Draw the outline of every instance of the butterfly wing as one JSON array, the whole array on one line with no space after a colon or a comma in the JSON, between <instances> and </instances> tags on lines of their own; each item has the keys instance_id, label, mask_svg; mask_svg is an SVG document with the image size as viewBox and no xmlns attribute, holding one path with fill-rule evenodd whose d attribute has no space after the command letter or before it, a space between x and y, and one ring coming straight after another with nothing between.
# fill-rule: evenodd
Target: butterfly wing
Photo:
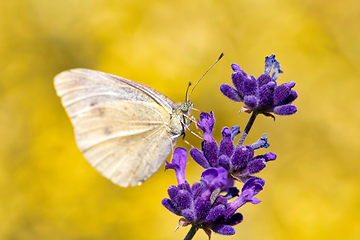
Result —
<instances>
[{"instance_id":1,"label":"butterfly wing","mask_svg":"<svg viewBox=\"0 0 360 240\"><path fill-rule=\"evenodd\" d=\"M123 187L138 185L149 178L152 174L158 170L176 143L177 137L170 130L170 114L173 108L177 106L173 101L157 91L145 85L112 75L88 69L74 69L60 73L55 78L54 84L58 94L72 122L78 147L88 162L104 176L116 184Z\"/></svg>"}]
</instances>

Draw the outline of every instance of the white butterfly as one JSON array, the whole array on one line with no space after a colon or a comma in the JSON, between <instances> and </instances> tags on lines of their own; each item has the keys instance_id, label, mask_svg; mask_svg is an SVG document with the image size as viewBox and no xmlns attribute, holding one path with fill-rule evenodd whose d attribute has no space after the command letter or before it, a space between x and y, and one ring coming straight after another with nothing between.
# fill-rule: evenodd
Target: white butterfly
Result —
<instances>
[{"instance_id":1,"label":"white butterfly","mask_svg":"<svg viewBox=\"0 0 360 240\"><path fill-rule=\"evenodd\" d=\"M178 137L184 133L186 122L185 115L190 114L193 104L188 101L178 104L159 92L148 86L113 75L97 71L85 69L74 69L60 73L55 77L54 84L58 95L72 122L78 147L86 159L97 171L117 185L124 187L139 185L156 172L171 152L176 143Z\"/></svg>"}]
</instances>

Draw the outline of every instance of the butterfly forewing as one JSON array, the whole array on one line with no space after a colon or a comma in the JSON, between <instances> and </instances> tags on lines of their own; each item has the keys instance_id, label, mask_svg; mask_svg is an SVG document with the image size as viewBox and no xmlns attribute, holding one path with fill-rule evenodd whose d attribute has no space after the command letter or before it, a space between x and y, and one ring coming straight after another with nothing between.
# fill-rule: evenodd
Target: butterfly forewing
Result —
<instances>
[{"instance_id":1,"label":"butterfly forewing","mask_svg":"<svg viewBox=\"0 0 360 240\"><path fill-rule=\"evenodd\" d=\"M103 175L114 183L124 187L137 185L149 178L162 164L171 151L176 142L178 136L170 131L170 114L177 104L159 92L145 85L112 75L87 69L75 69L59 73L55 79L55 87L69 116L74 127L76 141L79 148L89 163Z\"/></svg>"}]
</instances>

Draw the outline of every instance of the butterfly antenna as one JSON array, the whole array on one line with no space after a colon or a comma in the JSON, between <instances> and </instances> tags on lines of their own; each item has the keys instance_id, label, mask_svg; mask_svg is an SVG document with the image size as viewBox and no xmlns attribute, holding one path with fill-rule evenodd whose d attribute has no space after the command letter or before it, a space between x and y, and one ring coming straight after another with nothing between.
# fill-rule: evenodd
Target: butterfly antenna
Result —
<instances>
[{"instance_id":1,"label":"butterfly antenna","mask_svg":"<svg viewBox=\"0 0 360 240\"><path fill-rule=\"evenodd\" d=\"M190 92L190 93L187 98L187 102L189 100L190 96L197 85L209 71L224 55L224 53L221 53L217 60L212 64L202 76L196 83Z\"/></svg>"},{"instance_id":2,"label":"butterfly antenna","mask_svg":"<svg viewBox=\"0 0 360 240\"><path fill-rule=\"evenodd\" d=\"M188 84L188 85L185 96L185 101L188 101L187 95L188 97L188 91L191 85L192 85L190 81Z\"/></svg>"}]
</instances>

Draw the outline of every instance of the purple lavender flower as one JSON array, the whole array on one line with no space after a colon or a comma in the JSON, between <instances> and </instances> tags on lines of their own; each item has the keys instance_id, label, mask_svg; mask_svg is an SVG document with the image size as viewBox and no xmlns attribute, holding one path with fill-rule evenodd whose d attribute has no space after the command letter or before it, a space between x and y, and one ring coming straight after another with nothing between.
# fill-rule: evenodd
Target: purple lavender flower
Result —
<instances>
[{"instance_id":1,"label":"purple lavender flower","mask_svg":"<svg viewBox=\"0 0 360 240\"><path fill-rule=\"evenodd\" d=\"M284 115L294 114L297 110L296 106L290 104L299 96L293 89L295 82L284 83L278 86L276 80L281 72L279 63L275 59L275 54L265 58L265 73L258 78L247 74L236 64L232 64L233 73L232 80L235 87L225 84L220 85L220 89L224 95L235 101L244 102L245 106L240 110L252 114L235 147L233 140L240 132L240 127L236 126L229 128L225 126L222 130L222 140L218 143L213 137L213 133L215 121L214 113L201 113L197 125L203 132L203 140L201 144L201 150L194 148L190 150L191 157L201 166L206 169L201 176L200 182L195 183L191 186L186 182L185 172L187 153L185 149L181 148L175 149L171 163L166 162L166 169L175 169L178 185L169 186L168 191L169 198L162 199L162 204L171 212L181 217L177 227L192 226L185 239L190 240L201 227L210 238L212 232L224 235L232 235L236 233L233 226L241 222L243 218L242 214L235 212L248 201L254 204L261 202L255 196L262 190L265 183L265 180L252 176L266 167L267 162L277 159L276 153L271 152L261 155L255 155L255 149L270 147L266 133L257 141L250 145L243 145L258 114L262 114L276 118L271 114ZM235 180L245 183L240 191L234 186Z\"/></svg>"},{"instance_id":2,"label":"purple lavender flower","mask_svg":"<svg viewBox=\"0 0 360 240\"><path fill-rule=\"evenodd\" d=\"M180 185L181 184L185 183L186 179L185 174L185 170L187 162L186 160L187 158L187 151L183 148L175 148L171 164L166 161L166 163L165 170L170 169L171 169L175 170L177 181Z\"/></svg>"},{"instance_id":3,"label":"purple lavender flower","mask_svg":"<svg viewBox=\"0 0 360 240\"><path fill-rule=\"evenodd\" d=\"M222 84L220 87L221 92L230 99L239 102L244 102L245 106L240 111L249 113L253 112L261 113L265 115L274 117L271 113L279 115L292 115L297 111L297 107L291 104L299 95L292 89L295 85L295 82L290 82L282 84L278 86L276 80L281 72L279 62L275 58L274 54L270 55L265 58L265 67L264 74L257 79L251 75L247 75L237 64L233 63L231 67L234 71L232 74L232 81L235 87L235 88L227 84Z\"/></svg>"},{"instance_id":4,"label":"purple lavender flower","mask_svg":"<svg viewBox=\"0 0 360 240\"><path fill-rule=\"evenodd\" d=\"M236 225L242 221L243 217L241 213L235 213L239 208L247 202L255 204L261 202L255 197L263 188L265 181L261 179L253 177L248 180L243 187L240 196L231 202L227 201L236 197L239 191L233 187L234 182L228 178L228 173L223 167L206 169L202 174L200 182L195 183L191 186L187 183L184 175L186 164L186 150L182 148L175 149L171 163L167 163L166 169L175 169L178 182L177 186L173 185L168 188L168 193L169 197L162 200L163 206L173 213L182 217L179 221L178 227L182 227L190 225L196 230L202 228L210 237L211 231L224 235L231 235L235 234L235 230L232 226ZM227 195L221 195L222 192L227 192Z\"/></svg>"},{"instance_id":5,"label":"purple lavender flower","mask_svg":"<svg viewBox=\"0 0 360 240\"><path fill-rule=\"evenodd\" d=\"M255 144L235 148L233 141L235 136L238 132L238 128L232 128L232 130L225 126L222 131L223 138L220 142L220 147L216 142L212 136L215 120L213 112L200 114L200 120L197 124L204 132L206 129L206 134L207 136L202 143L201 148L202 151L194 148L190 150L190 155L198 164L206 169L213 167L217 168L222 167L227 171L232 178L245 182L253 176L251 175L258 173L266 166L266 162L271 161L276 159L276 153L269 152L263 155L254 156L255 152L253 151L259 148L265 148L269 147L267 135L265 133Z\"/></svg>"}]
</instances>

